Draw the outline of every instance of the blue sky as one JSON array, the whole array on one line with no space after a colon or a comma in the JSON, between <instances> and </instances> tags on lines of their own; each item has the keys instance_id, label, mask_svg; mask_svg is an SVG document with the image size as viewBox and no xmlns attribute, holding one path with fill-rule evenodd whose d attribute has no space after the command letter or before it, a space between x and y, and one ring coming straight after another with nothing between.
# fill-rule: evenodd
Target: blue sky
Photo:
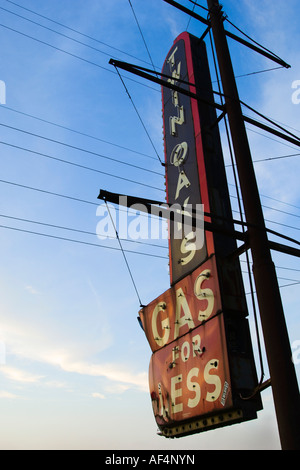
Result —
<instances>
[{"instance_id":1,"label":"blue sky","mask_svg":"<svg viewBox=\"0 0 300 470\"><path fill-rule=\"evenodd\" d=\"M276 449L280 448L271 390L262 392L264 407L256 421L173 441L158 436L148 391L148 368L151 352L137 319L139 300L117 241L97 239L96 231L99 221L97 197L100 189L164 201L164 178L157 154L163 159L161 99L159 86L122 72L126 90L115 69L107 63L111 57L149 67L150 59L128 0L62 0L18 0L14 2L0 0L1 15L0 28L1 57L0 80L5 84L6 98L0 107L1 140L0 219L1 266L0 271L0 342L2 350L0 365L0 449ZM300 79L298 2L234 0L224 0L223 4L229 20L253 38L291 64L291 70L280 69L252 75L244 75L276 67L273 63L229 39L236 76L241 100L299 135L299 105L293 98L293 83ZM254 163L268 227L294 238L298 236L300 209L299 178L299 156L271 160L266 159L299 153L299 148L247 125L253 161L266 160ZM131 0L133 7L154 65L159 71L176 36L185 30L200 36L205 27L160 0ZM157 240L150 246L145 243L121 242L140 298L146 305L169 287L167 240ZM273 253L281 290L291 342L298 360L300 333L298 309L299 265L294 257ZM224 137L224 153L234 214L237 208L228 148ZM251 329L254 323L251 304L249 303ZM191 1L181 0L181 4L193 8ZM257 353L255 334L252 328L254 348ZM236 32L228 23L226 28Z\"/></svg>"}]
</instances>

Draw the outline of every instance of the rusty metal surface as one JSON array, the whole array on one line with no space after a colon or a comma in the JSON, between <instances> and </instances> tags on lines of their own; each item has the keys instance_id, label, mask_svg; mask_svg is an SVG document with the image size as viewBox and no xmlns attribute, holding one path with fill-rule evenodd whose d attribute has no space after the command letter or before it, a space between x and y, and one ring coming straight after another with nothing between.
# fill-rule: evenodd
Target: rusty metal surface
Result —
<instances>
[{"instance_id":1,"label":"rusty metal surface","mask_svg":"<svg viewBox=\"0 0 300 470\"><path fill-rule=\"evenodd\" d=\"M218 278L216 265L214 256L209 259L191 274L180 281L141 310L139 313L145 333L152 351L155 351L200 325L204 321L213 316L222 309L219 291Z\"/></svg>"},{"instance_id":2,"label":"rusty metal surface","mask_svg":"<svg viewBox=\"0 0 300 470\"><path fill-rule=\"evenodd\" d=\"M149 369L149 383L153 410L157 424L161 427L183 422L201 416L224 411L229 409L233 406L229 367L227 356L223 316L220 314L157 351L152 356Z\"/></svg>"}]
</instances>

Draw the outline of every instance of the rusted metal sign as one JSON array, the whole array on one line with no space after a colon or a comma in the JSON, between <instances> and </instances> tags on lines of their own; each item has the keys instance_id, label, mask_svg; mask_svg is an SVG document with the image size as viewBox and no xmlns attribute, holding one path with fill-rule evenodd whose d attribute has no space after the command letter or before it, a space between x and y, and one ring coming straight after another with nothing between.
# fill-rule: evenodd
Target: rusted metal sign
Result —
<instances>
[{"instance_id":1,"label":"rusted metal sign","mask_svg":"<svg viewBox=\"0 0 300 470\"><path fill-rule=\"evenodd\" d=\"M162 70L163 74L171 77L168 82L184 90L197 94L198 100L166 87L162 87L163 122L164 131L167 202L172 205L178 204L189 212L191 205L196 211L196 205L203 205L204 211L212 215L204 217L207 222L212 222L233 231L232 214L221 143L218 126L205 43L187 33L182 33L175 41L173 46L167 56ZM199 235L194 229L187 230L180 239L178 235L178 224L170 223L170 276L171 285L191 272L211 255L225 256L236 248L236 241L219 233L205 232L203 239L199 239ZM197 82L197 87L192 84Z\"/></svg>"},{"instance_id":2,"label":"rusted metal sign","mask_svg":"<svg viewBox=\"0 0 300 470\"><path fill-rule=\"evenodd\" d=\"M224 414L233 407L229 367L227 357L225 333L222 313L208 321L169 344L152 355L149 371L149 377L150 389L153 411L157 422L166 436L170 437L191 432L193 429L209 427L208 423L201 421L200 417L214 413L216 424L224 422ZM182 429L182 423L188 422Z\"/></svg>"},{"instance_id":3,"label":"rusted metal sign","mask_svg":"<svg viewBox=\"0 0 300 470\"><path fill-rule=\"evenodd\" d=\"M219 231L206 231L199 242L197 230L190 226L179 236L181 227L176 220L171 220L169 244L170 260L170 288L138 313L152 352L149 374L150 391L154 415L161 433L166 437L177 437L255 418L261 406L260 393L253 393L257 385L257 380L247 316L247 306L238 256L232 256L237 247L235 239ZM165 87L162 92L165 146L167 202L171 205L177 204L189 213L202 203L206 215L205 219L229 230L233 229L232 215L215 108L212 104L213 96L205 44L186 32L178 37L166 58L162 73L169 76L169 83L179 86L197 94L197 99Z\"/></svg>"},{"instance_id":4,"label":"rusted metal sign","mask_svg":"<svg viewBox=\"0 0 300 470\"><path fill-rule=\"evenodd\" d=\"M215 256L212 256L197 269L169 289L148 305L143 307L139 313L143 328L153 354L152 355L149 370L149 383L153 412L158 426L163 436L171 438L219 427L255 418L256 412L261 406L259 394L247 401L242 398L243 394L247 397L251 395L257 384L247 320L243 315L231 315L222 307Z\"/></svg>"},{"instance_id":5,"label":"rusted metal sign","mask_svg":"<svg viewBox=\"0 0 300 470\"><path fill-rule=\"evenodd\" d=\"M196 151L201 152L202 146L197 140L201 139L199 120L199 115L196 108L197 104L188 96L164 87L162 93L166 164L166 178L167 200L169 204L178 204L183 207L191 204L194 205L203 203L200 190L198 165L202 160ZM170 251L171 283L175 282L191 271L207 258L206 240L199 249L195 250L193 228L181 239L176 236L176 224L170 224ZM188 58L185 52L185 39L179 39L174 45L167 57L162 72L172 77L169 81L173 84L178 84L178 80L189 81ZM188 89L189 85L179 84L184 89Z\"/></svg>"},{"instance_id":6,"label":"rusted metal sign","mask_svg":"<svg viewBox=\"0 0 300 470\"><path fill-rule=\"evenodd\" d=\"M143 308L139 313L146 336L153 352L172 342L198 326L206 320L221 311L221 304L219 292L218 278L214 256L204 263L192 273L177 283L164 293L148 305Z\"/></svg>"}]
</instances>

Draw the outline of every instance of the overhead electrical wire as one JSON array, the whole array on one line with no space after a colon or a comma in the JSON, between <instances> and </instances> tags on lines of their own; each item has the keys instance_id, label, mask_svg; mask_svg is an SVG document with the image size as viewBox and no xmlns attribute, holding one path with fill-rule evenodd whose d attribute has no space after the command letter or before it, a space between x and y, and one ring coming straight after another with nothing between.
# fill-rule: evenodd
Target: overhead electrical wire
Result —
<instances>
[{"instance_id":1,"label":"overhead electrical wire","mask_svg":"<svg viewBox=\"0 0 300 470\"><path fill-rule=\"evenodd\" d=\"M277 266L278 265L274 266L277 268L275 269L279 269L295 272L300 272L300 269L293 268L289 267ZM239 261L242 263L246 263L246 261L244 260ZM254 263L249 263L252 264Z\"/></svg>"},{"instance_id":2,"label":"overhead electrical wire","mask_svg":"<svg viewBox=\"0 0 300 470\"><path fill-rule=\"evenodd\" d=\"M120 248L108 246L106 245L89 242L84 241L80 240L72 239L65 237L38 232L33 231L14 227L7 226L0 224L0 228L11 230L44 237L70 242L91 246L109 250L120 251ZM151 253L140 252L131 250L123 250L128 253L146 256L156 258L164 259L168 259L168 257Z\"/></svg>"},{"instance_id":3,"label":"overhead electrical wire","mask_svg":"<svg viewBox=\"0 0 300 470\"><path fill-rule=\"evenodd\" d=\"M0 24L3 27L25 36L36 41L54 48L62 52L84 61L101 68L107 71L114 73L113 71L101 65L88 60L69 52L57 47L38 39L19 31L2 24ZM275 70L279 68L283 68L282 65L281 67L271 68L263 70L248 73L237 76L236 78L239 78L247 76ZM92 47L88 45L56 31L39 24L40 23L32 22L53 32L64 36L72 40L88 47ZM140 85L145 86L157 92L161 91L149 86L142 82L139 82L129 77L126 78ZM29 21L33 21L29 19L3 8L1 9L21 17L22 18ZM102 52L107 55L110 55L106 53L97 49L98 52ZM5 0L8 1L10 0ZM10 2L13 3L15 2ZM126 54L129 55L131 54ZM137 59L140 60L142 59Z\"/></svg>"},{"instance_id":4,"label":"overhead electrical wire","mask_svg":"<svg viewBox=\"0 0 300 470\"><path fill-rule=\"evenodd\" d=\"M37 16L47 20L48 21L60 26L81 36L89 39L93 41L106 46L116 51L136 59L142 62L147 63L149 63L131 54L113 46L106 43L100 40L75 29L55 20L44 15L40 14L33 10L25 7L14 2L10 0L6 0L7 2L12 4ZM18 16L20 16L15 13L8 10L5 10ZM49 29L42 25L38 23L35 23L44 28ZM33 21L27 18L23 17L22 18L27 20L33 22Z\"/></svg>"},{"instance_id":5,"label":"overhead electrical wire","mask_svg":"<svg viewBox=\"0 0 300 470\"><path fill-rule=\"evenodd\" d=\"M61 194L56 192L50 191L43 189L34 187L27 185L6 180L0 179L0 183L9 185L24 189L41 193L47 195L61 198L76 202L99 207L99 203L94 202L79 198L70 196L69 195ZM146 217L149 215L145 214L140 214L140 216L144 216ZM119 211L123 211L123 209L119 207ZM125 208L124 211L126 211L127 212Z\"/></svg>"},{"instance_id":6,"label":"overhead electrical wire","mask_svg":"<svg viewBox=\"0 0 300 470\"><path fill-rule=\"evenodd\" d=\"M40 152L36 151L4 141L0 141L0 144L8 146L34 154L39 155L43 157L52 159L77 166L82 166L73 162L71 162ZM155 174L162 177L161 173L132 164L116 160L116 159L83 149L76 147L76 151L77 150L99 157L107 159L111 161L126 165L140 170ZM101 173L103 171L88 167L84 166L82 168L88 169L92 171L97 171ZM55 142L61 144L59 145L64 145L68 146L70 145L59 142Z\"/></svg>"},{"instance_id":7,"label":"overhead electrical wire","mask_svg":"<svg viewBox=\"0 0 300 470\"><path fill-rule=\"evenodd\" d=\"M26 116L37 120L75 133L81 135L85 136L89 138L94 139L125 150L147 157L151 159L156 160L156 158L151 156L129 148L104 140L92 135L83 133L79 131L56 123L51 121L46 120L42 118L29 114L5 106L3 109L12 111ZM300 155L298 152L297 154L285 155L276 157L272 157L264 159L256 160L253 161L254 163L259 162L272 160L278 159L282 159ZM286 205L300 209L300 207L286 202L287 201L282 201L273 197L261 194L261 196L280 203ZM267 208L277 211L282 212L278 209L269 207ZM231 167L233 164L227 164L226 167ZM296 215L294 214L288 214L291 215ZM262 205L264 207L268 207L266 206Z\"/></svg>"},{"instance_id":8,"label":"overhead electrical wire","mask_svg":"<svg viewBox=\"0 0 300 470\"><path fill-rule=\"evenodd\" d=\"M68 199L72 201L78 202L95 206L99 206L99 203L94 202L74 197L67 195L60 194L55 192L48 191L43 189L37 188L27 185L6 180L0 179L0 183L10 185L24 189L30 190L57 197Z\"/></svg>"},{"instance_id":9,"label":"overhead electrical wire","mask_svg":"<svg viewBox=\"0 0 300 470\"><path fill-rule=\"evenodd\" d=\"M168 257L151 253L139 252L140 251L127 250L123 248L118 248L100 244L88 242L87 241L72 239L47 233L36 232L31 230L23 229L19 227L13 227L0 224L0 228L21 232L29 234L37 235L69 242L77 243L85 245L117 251L122 251L123 254L128 253L163 259L168 259ZM1 217L22 221L54 228L58 228L64 230L72 231L84 234L95 235L97 234L91 232L65 227L60 226L52 224L44 223L16 217L0 214L0 218ZM298 284L300 283L300 281L294 279L286 278L278 275L278 279L283 280L292 281L292 284L288 284L280 287L286 287ZM300 270L284 267L275 267L278 269L283 269L291 271L295 271L300 272ZM119 240L137 243L137 240L123 239L119 239ZM158 246L161 248L165 248L166 247Z\"/></svg>"},{"instance_id":10,"label":"overhead electrical wire","mask_svg":"<svg viewBox=\"0 0 300 470\"><path fill-rule=\"evenodd\" d=\"M22 218L10 215L0 214L0 217L15 221L28 223L47 227L62 230L78 233L86 235L105 237L105 238L114 240L117 238L110 236L95 232L63 226L55 224L52 224L34 220ZM121 242L126 242L134 244L138 244L144 246L148 246L154 248L167 249L167 247L156 243L149 243L145 241L142 241L129 238L120 238Z\"/></svg>"},{"instance_id":11,"label":"overhead electrical wire","mask_svg":"<svg viewBox=\"0 0 300 470\"><path fill-rule=\"evenodd\" d=\"M9 13L23 19L24 20L36 25L40 27L72 41L76 43L84 46L93 50L94 51L98 52L107 56L111 56L111 54L103 51L86 43L83 42L69 36L65 34L48 27L32 20L16 13L6 9L2 7L0 7L1 10Z\"/></svg>"},{"instance_id":12,"label":"overhead electrical wire","mask_svg":"<svg viewBox=\"0 0 300 470\"><path fill-rule=\"evenodd\" d=\"M75 166L88 170L93 171L117 178L124 179L128 181L133 182L137 184L141 184L149 187L149 185L135 181L122 177L105 172L101 170L96 169L92 168L72 162L64 160L60 158L45 154L41 152L37 152L33 150L22 147L6 142L0 141L1 144L6 145L28 152L59 161L63 163L69 164ZM277 209L264 206L270 209L280 212L286 213L287 212ZM163 191L161 188L150 186L151 188ZM58 143L69 146L68 145L54 140L55 143ZM293 215L299 217L298 215L287 213L288 215ZM85 151L86 150L75 147L79 150ZM291 228L298 230L298 228L289 226ZM273 223L278 223L273 221L269 221ZM278 224L281 225L287 226L284 224ZM39 136L37 136L43 138L45 137ZM94 154L96 153L92 152L90 153ZM75 146L70 146L73 148ZM52 139L49 140L53 141ZM128 164L131 166L133 165ZM120 162L123 163L125 162ZM152 170L147 170L150 171Z\"/></svg>"},{"instance_id":13,"label":"overhead electrical wire","mask_svg":"<svg viewBox=\"0 0 300 470\"><path fill-rule=\"evenodd\" d=\"M291 148L295 151L299 149L297 148L292 144L288 144L288 143L270 136L271 135L264 134L251 128L251 127L246 126L246 129L251 132L256 134L273 141L277 143L285 146Z\"/></svg>"},{"instance_id":14,"label":"overhead electrical wire","mask_svg":"<svg viewBox=\"0 0 300 470\"><path fill-rule=\"evenodd\" d=\"M120 248L103 245L84 241L80 240L72 239L65 237L38 232L33 231L14 227L7 226L0 224L0 228L19 232L34 235L41 236L47 238L59 240L74 243L110 250L115 251L120 251ZM125 251L123 247L123 252L130 254L132 254L150 257L162 259L168 259L168 257L163 256L150 253L141 252L130 250L126 250ZM298 285L300 282L297 281L286 285L279 286L279 288L287 287L291 286ZM293 270L289 268L280 268L282 269ZM246 293L247 295L251 293Z\"/></svg>"},{"instance_id":15,"label":"overhead electrical wire","mask_svg":"<svg viewBox=\"0 0 300 470\"><path fill-rule=\"evenodd\" d=\"M240 105L246 107L259 116L266 120L266 121L287 134L287 136L277 130L261 123L257 120L244 116L245 121L253 125L261 128L270 133L271 132L280 137L284 140L288 140L298 147L300 146L300 138L283 127L273 120L269 118L245 103L243 101L239 100ZM147 68L111 59L109 63L113 64L117 70L118 67L132 73L143 77L153 82L158 83L169 88L175 88L169 84L164 78L171 78L167 75L163 74L159 77L155 78L151 75L153 71ZM199 88L194 83L190 83L185 80L177 79L176 82L195 87L196 93L186 92L195 99L199 99L197 95L197 89ZM224 106L215 102L214 107L222 110L224 115ZM212 90L213 94L217 95L221 98L226 97L223 93ZM180 92L184 93L184 89L180 89ZM175 87L179 92L178 84ZM226 98L230 99L230 95Z\"/></svg>"},{"instance_id":16,"label":"overhead electrical wire","mask_svg":"<svg viewBox=\"0 0 300 470\"><path fill-rule=\"evenodd\" d=\"M299 156L300 156L300 153L295 153L297 154L282 155L284 156L271 157L257 160L253 160L253 163L256 163L269 161L283 159Z\"/></svg>"},{"instance_id":17,"label":"overhead electrical wire","mask_svg":"<svg viewBox=\"0 0 300 470\"><path fill-rule=\"evenodd\" d=\"M37 152L30 151L31 153L35 153L48 158L59 161L63 163L67 164L84 169L108 176L114 178L125 181L145 187L153 189L164 192L163 188L156 187L152 185L139 181L128 178L125 177L100 170L84 166L85 165L77 164L73 162L72 162L47 155ZM25 147L22 150L26 151ZM10 144L8 145L12 146L14 145Z\"/></svg>"},{"instance_id":18,"label":"overhead electrical wire","mask_svg":"<svg viewBox=\"0 0 300 470\"><path fill-rule=\"evenodd\" d=\"M282 280L289 281L297 283L300 283L300 280L296 279L292 279L283 277L282 276L278 276L277 275L278 279ZM243 271L242 269L242 273L247 274L249 273L247 271Z\"/></svg>"},{"instance_id":19,"label":"overhead electrical wire","mask_svg":"<svg viewBox=\"0 0 300 470\"><path fill-rule=\"evenodd\" d=\"M44 45L46 45L58 51L80 60L91 65L92 65L109 72L113 74L117 74L116 73L115 71L97 63L90 60L84 58L75 54L58 47L51 44L40 39L38 39L32 36L0 23L0 27L2 27L6 29L38 42ZM130 80L142 86L144 86L150 89L157 91L157 90L150 86L141 82L139 82L135 80L128 76L128 80Z\"/></svg>"},{"instance_id":20,"label":"overhead electrical wire","mask_svg":"<svg viewBox=\"0 0 300 470\"><path fill-rule=\"evenodd\" d=\"M8 110L13 112L33 119L71 132L97 141L119 148L150 159L156 160L156 157L143 153L137 150L132 149L110 141L108 141L90 134L85 133L81 131L50 121L34 115L26 113L22 111L11 108L7 106L0 108L3 110Z\"/></svg>"},{"instance_id":21,"label":"overhead electrical wire","mask_svg":"<svg viewBox=\"0 0 300 470\"><path fill-rule=\"evenodd\" d=\"M29 9L15 3L15 2L11 2L19 7L29 11L50 21L66 28L88 38L105 45L115 50L138 60L147 64L149 64L148 62L134 56L130 54L103 42L67 26L53 20L48 17L45 17ZM7 9L0 7L0 9L15 15L23 19L33 23L39 26L52 32L67 38L71 40L94 50L105 55L112 55L75 39L71 37L40 24ZM90 61L57 47L33 37L14 29L10 28L6 25L0 24L0 26L8 28L17 33L25 35L29 38L42 43L51 47L55 48L61 52L71 55L76 58L87 62L98 67L102 68L107 71L112 72L112 70L100 65ZM240 78L248 76L262 73L278 69L284 67L280 66L281 67L271 68L267 69L248 73L237 76L236 78ZM161 91L147 85L143 83L127 77L129 81L130 80L141 85L151 89L157 92ZM152 59L150 58L152 67L155 69ZM143 33L141 32L143 39L144 39ZM145 43L147 50L149 49Z\"/></svg>"},{"instance_id":22,"label":"overhead electrical wire","mask_svg":"<svg viewBox=\"0 0 300 470\"><path fill-rule=\"evenodd\" d=\"M267 206L264 204L262 204L262 207L266 209L272 210L278 212L294 217L300 218L300 215L291 213L292 212L283 211L283 210L268 206ZM230 197L235 198L237 198L237 196L231 195L230 196Z\"/></svg>"},{"instance_id":23,"label":"overhead electrical wire","mask_svg":"<svg viewBox=\"0 0 300 470\"><path fill-rule=\"evenodd\" d=\"M265 195L266 194L260 194L261 196L262 197L278 202L285 205L299 209L300 209L300 207L293 204L289 203L285 201L282 201L273 197Z\"/></svg>"},{"instance_id":24,"label":"overhead electrical wire","mask_svg":"<svg viewBox=\"0 0 300 470\"><path fill-rule=\"evenodd\" d=\"M114 73L113 71L108 68L96 63L70 52L60 48L42 40L29 35L23 32L17 30L1 23L0 26L6 29L16 33L45 45L46 45L56 50L64 53L78 59L95 66L99 68L103 69L112 73Z\"/></svg>"},{"instance_id":25,"label":"overhead electrical wire","mask_svg":"<svg viewBox=\"0 0 300 470\"><path fill-rule=\"evenodd\" d=\"M159 176L164 176L163 174L156 171L144 168L137 165L119 160L115 158L92 151L70 144L38 134L33 133L29 131L5 124L0 122L0 126L28 135L53 143L78 151L94 156L112 161L116 163L131 167L148 172L155 174ZM4 144L6 142L0 142Z\"/></svg>"},{"instance_id":26,"label":"overhead electrical wire","mask_svg":"<svg viewBox=\"0 0 300 470\"><path fill-rule=\"evenodd\" d=\"M13 2L8 2L11 3L12 3L18 6L20 5L18 5ZM191 2L196 4L194 5L198 5L200 8L201 6L197 4L194 2ZM131 3L130 0L129 1L129 3ZM125 162L121 162L119 163L123 163ZM22 8L24 7L19 6ZM51 44L50 46L52 47ZM65 52L67 51L62 51ZM157 189L159 188L154 188ZM8 1L10 0L6 0ZM18 16L20 16L19 14ZM31 21L30 19L29 21ZM47 29L49 29L48 27ZM22 32L21 34L23 34ZM33 39L35 39L34 37ZM97 65L96 63L95 65ZM109 70L108 68L107 70ZM275 124L274 122L273 124ZM25 17L25 19L26 19L26 18ZM254 42L255 42L255 41L254 40ZM49 45L49 44L48 43L48 45ZM139 83L139 82L138 81L138 83ZM129 94L129 96L130 96L130 95ZM263 115L263 117L264 117L264 116ZM280 127L280 126L279 125L279 127ZM293 134L292 133L292 135L293 135ZM28 149L27 150L28 152Z\"/></svg>"},{"instance_id":27,"label":"overhead electrical wire","mask_svg":"<svg viewBox=\"0 0 300 470\"><path fill-rule=\"evenodd\" d=\"M270 157L256 160L252 160L254 164L255 163L266 162L268 161L284 159L289 158L300 156L300 153L294 153L296 154L282 155L283 156ZM227 164L226 167L230 167L233 165L231 164Z\"/></svg>"},{"instance_id":28,"label":"overhead electrical wire","mask_svg":"<svg viewBox=\"0 0 300 470\"><path fill-rule=\"evenodd\" d=\"M300 283L300 282L295 282L287 284L283 285L279 285L279 287L278 285L279 289L282 289L286 287L290 287L292 286L299 285ZM246 292L245 295L249 295L252 293L250 292ZM256 293L256 291L252 292L255 293Z\"/></svg>"},{"instance_id":29,"label":"overhead electrical wire","mask_svg":"<svg viewBox=\"0 0 300 470\"><path fill-rule=\"evenodd\" d=\"M95 206L99 206L99 203L94 202L83 199L62 194L55 192L26 185L6 180L0 179L0 183L9 185L32 191L39 192L39 193L47 195L61 198L76 202ZM289 267L276 266L276 268L281 269L289 270L297 272L300 272L300 269L288 268ZM241 260L242 264L245 261Z\"/></svg>"},{"instance_id":30,"label":"overhead electrical wire","mask_svg":"<svg viewBox=\"0 0 300 470\"><path fill-rule=\"evenodd\" d=\"M161 188L155 187L142 182L126 178L126 177L110 173L94 168L89 167L84 165L73 162L56 157L40 152L35 151L22 147L13 144L0 141L0 144L9 146L33 154L56 161L76 167L86 170L91 171L108 176L119 179L151 188L157 190L161 190Z\"/></svg>"},{"instance_id":31,"label":"overhead electrical wire","mask_svg":"<svg viewBox=\"0 0 300 470\"><path fill-rule=\"evenodd\" d=\"M93 65L97 66L105 70L111 71L111 70L107 68L88 60L74 54L52 45L46 42L33 37L2 24L0 24L3 27L18 33L32 39L54 48L62 52L64 52L72 56L89 63ZM132 97L131 97L122 77L117 68L116 67L116 72L121 80L129 97L140 120L150 141L153 148L161 164L162 164L162 160L161 160L152 140L146 127L144 124L139 112L138 111L136 106L133 101ZM72 38L67 37L71 40ZM21 15L16 15L19 16ZM30 21L32 20L27 20ZM62 33L57 33L60 34Z\"/></svg>"}]
</instances>

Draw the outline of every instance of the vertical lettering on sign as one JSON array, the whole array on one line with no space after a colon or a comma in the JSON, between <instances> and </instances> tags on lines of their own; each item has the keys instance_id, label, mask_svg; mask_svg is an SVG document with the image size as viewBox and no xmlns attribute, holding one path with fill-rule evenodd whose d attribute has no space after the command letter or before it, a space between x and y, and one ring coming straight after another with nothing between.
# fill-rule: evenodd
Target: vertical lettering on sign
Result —
<instances>
[{"instance_id":1,"label":"vertical lettering on sign","mask_svg":"<svg viewBox=\"0 0 300 470\"><path fill-rule=\"evenodd\" d=\"M172 205L176 203L180 208L180 212L182 223L170 221L170 269L171 283L173 284L191 272L205 260L207 256L206 244L204 242L203 217L201 221L201 227L196 224L196 229L192 224L192 215L198 215L196 220L200 220L203 213L201 202L194 123L192 106L190 98L176 90L163 88L163 104L165 135L166 168L168 203ZM189 82L187 61L184 41L180 40L174 47L168 55L162 72L170 77L167 81L172 85L179 86L183 89L189 89L188 85L182 83L182 79ZM180 229L182 235L178 236Z\"/></svg>"}]
</instances>

